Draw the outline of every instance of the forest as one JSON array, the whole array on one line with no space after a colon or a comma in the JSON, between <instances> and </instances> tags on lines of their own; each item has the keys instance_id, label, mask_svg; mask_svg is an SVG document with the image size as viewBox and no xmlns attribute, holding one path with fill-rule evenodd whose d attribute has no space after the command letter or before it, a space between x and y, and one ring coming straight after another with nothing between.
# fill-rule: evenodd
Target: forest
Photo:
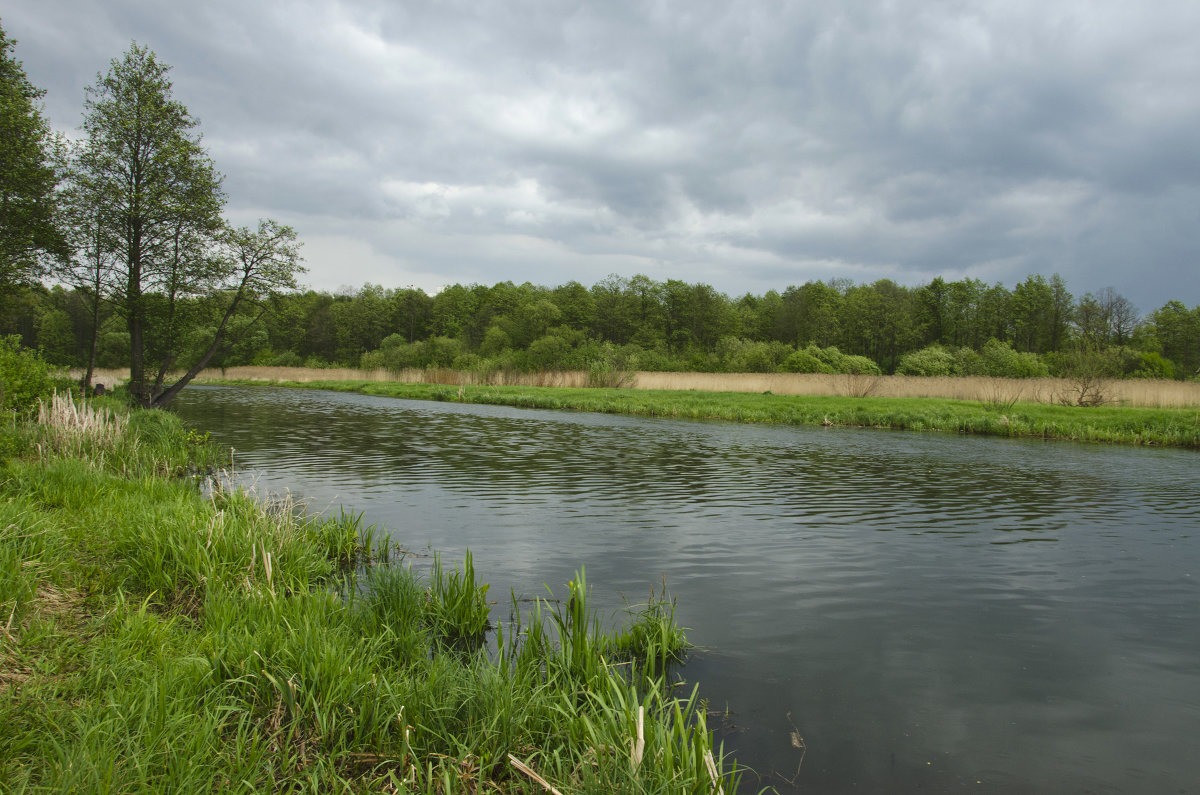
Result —
<instances>
[{"instance_id":1,"label":"forest","mask_svg":"<svg viewBox=\"0 0 1200 795\"><path fill-rule=\"evenodd\" d=\"M829 372L1026 377L1067 374L1081 366L1099 367L1110 377L1194 379L1200 366L1200 309L1173 300L1144 316L1111 288L1075 298L1061 278L1033 275L1011 288L970 279L906 287L885 279L869 284L811 281L779 291L730 298L705 284L611 276L589 287L574 281L552 287L501 282L491 286L454 284L430 296L421 289L368 284L356 290L278 292L265 298L268 312L249 306L226 321L233 342L211 359L209 367L245 365L386 368L447 368L478 371L586 370L599 365L631 370L723 372ZM94 294L84 288L36 283L7 291L2 298L0 333L15 334L54 364L85 367L94 323L99 322L97 367L129 367L130 338L119 304L101 299L101 312L94 317ZM228 306L226 295L200 295L174 302L176 326L187 329L178 362L185 364L203 355Z\"/></svg>"}]
</instances>

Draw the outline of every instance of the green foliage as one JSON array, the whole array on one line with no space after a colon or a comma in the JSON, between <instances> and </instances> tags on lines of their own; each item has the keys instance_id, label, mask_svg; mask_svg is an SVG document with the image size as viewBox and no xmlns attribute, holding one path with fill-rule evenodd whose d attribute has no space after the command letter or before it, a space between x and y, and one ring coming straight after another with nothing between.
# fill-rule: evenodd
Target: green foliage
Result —
<instances>
[{"instance_id":1,"label":"green foliage","mask_svg":"<svg viewBox=\"0 0 1200 795\"><path fill-rule=\"evenodd\" d=\"M1138 356L1139 362L1137 368L1131 373L1131 377L1153 379L1172 379L1176 376L1174 365L1157 352L1140 352Z\"/></svg>"},{"instance_id":2,"label":"green foliage","mask_svg":"<svg viewBox=\"0 0 1200 795\"><path fill-rule=\"evenodd\" d=\"M610 342L590 349L591 357L587 363L588 383L589 388L610 388L614 389L630 387L634 384L636 377L634 373L637 363L629 348L619 349Z\"/></svg>"},{"instance_id":3,"label":"green foliage","mask_svg":"<svg viewBox=\"0 0 1200 795\"><path fill-rule=\"evenodd\" d=\"M833 373L834 369L826 359L821 350L814 345L810 344L806 348L798 350L787 357L780 368L782 372L805 373Z\"/></svg>"},{"instance_id":4,"label":"green foliage","mask_svg":"<svg viewBox=\"0 0 1200 795\"><path fill-rule=\"evenodd\" d=\"M1007 378L1028 378L1045 377L1049 375L1049 368L1035 353L1015 351L1010 344L994 339L989 339L980 352L977 371L962 374L975 374Z\"/></svg>"},{"instance_id":5,"label":"green foliage","mask_svg":"<svg viewBox=\"0 0 1200 795\"><path fill-rule=\"evenodd\" d=\"M724 337L718 342L715 353L724 371L734 373L760 373L777 372L792 352L791 346L778 342L756 341L738 337Z\"/></svg>"},{"instance_id":6,"label":"green foliage","mask_svg":"<svg viewBox=\"0 0 1200 795\"><path fill-rule=\"evenodd\" d=\"M55 190L60 180L63 143L53 132L38 103L44 92L29 83L22 64L12 55L16 42L8 38L0 27L0 173L3 177L0 181L0 293L18 283L40 276L51 262L64 262L70 252L59 218L59 198Z\"/></svg>"},{"instance_id":7,"label":"green foliage","mask_svg":"<svg viewBox=\"0 0 1200 795\"><path fill-rule=\"evenodd\" d=\"M933 345L926 348L903 355L895 373L899 375L926 376L948 376L957 374L958 360L954 354L939 345Z\"/></svg>"},{"instance_id":8,"label":"green foliage","mask_svg":"<svg viewBox=\"0 0 1200 795\"><path fill-rule=\"evenodd\" d=\"M286 350L272 358L269 363L270 366L279 367L299 367L304 365L304 361L299 354L291 350ZM364 365L367 370L371 368Z\"/></svg>"},{"instance_id":9,"label":"green foliage","mask_svg":"<svg viewBox=\"0 0 1200 795\"><path fill-rule=\"evenodd\" d=\"M21 347L19 336L0 337L0 411L16 411L18 415L28 415L36 411L38 401L49 398L55 386L55 371L38 353Z\"/></svg>"}]
</instances>

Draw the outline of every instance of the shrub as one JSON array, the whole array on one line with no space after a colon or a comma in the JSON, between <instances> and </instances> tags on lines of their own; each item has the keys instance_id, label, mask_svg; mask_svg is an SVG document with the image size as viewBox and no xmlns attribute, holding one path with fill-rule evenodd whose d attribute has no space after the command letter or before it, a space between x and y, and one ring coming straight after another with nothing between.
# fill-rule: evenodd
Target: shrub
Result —
<instances>
[{"instance_id":1,"label":"shrub","mask_svg":"<svg viewBox=\"0 0 1200 795\"><path fill-rule=\"evenodd\" d=\"M866 356L843 354L835 347L824 349L823 353L836 373L856 375L882 375L882 371L877 364Z\"/></svg>"},{"instance_id":2,"label":"shrub","mask_svg":"<svg viewBox=\"0 0 1200 795\"><path fill-rule=\"evenodd\" d=\"M455 358L465 352L463 345L458 339L441 336L432 337L420 344L421 350L421 365L430 368L450 368Z\"/></svg>"},{"instance_id":3,"label":"shrub","mask_svg":"<svg viewBox=\"0 0 1200 795\"><path fill-rule=\"evenodd\" d=\"M303 365L304 361L300 355L294 351L288 350L276 356L269 361L270 366L281 367L299 367Z\"/></svg>"},{"instance_id":4,"label":"shrub","mask_svg":"<svg viewBox=\"0 0 1200 795\"><path fill-rule=\"evenodd\" d=\"M896 370L896 374L901 375L924 376L928 377L937 376L949 376L957 373L958 365L957 357L953 353L939 345L935 344L920 350L911 352L902 356Z\"/></svg>"},{"instance_id":5,"label":"shrub","mask_svg":"<svg viewBox=\"0 0 1200 795\"><path fill-rule=\"evenodd\" d=\"M592 355L587 364L588 378L588 386L595 388L621 388L633 386L636 380L633 371L636 367L636 360L632 359L626 349L619 349L610 342L605 342L593 347L590 351Z\"/></svg>"},{"instance_id":6,"label":"shrub","mask_svg":"<svg viewBox=\"0 0 1200 795\"><path fill-rule=\"evenodd\" d=\"M54 390L57 372L35 351L22 348L18 335L0 337L0 410L14 410L21 415L30 415L36 408L39 400L50 396Z\"/></svg>"},{"instance_id":7,"label":"shrub","mask_svg":"<svg viewBox=\"0 0 1200 795\"><path fill-rule=\"evenodd\" d=\"M1155 352L1142 352L1140 356L1140 366L1132 373L1130 377L1153 379L1175 379L1175 367L1171 362Z\"/></svg>"},{"instance_id":8,"label":"shrub","mask_svg":"<svg viewBox=\"0 0 1200 795\"><path fill-rule=\"evenodd\" d=\"M1045 377L1049 375L1049 368L1035 353L1017 352L1006 342L1002 342L993 338L986 343L980 353L979 365L983 371L978 374L1006 378L1030 378Z\"/></svg>"},{"instance_id":9,"label":"shrub","mask_svg":"<svg viewBox=\"0 0 1200 795\"><path fill-rule=\"evenodd\" d=\"M571 352L571 345L567 340L554 334L548 334L533 341L528 348L529 363L534 371L543 371L566 369L565 361Z\"/></svg>"},{"instance_id":10,"label":"shrub","mask_svg":"<svg viewBox=\"0 0 1200 795\"><path fill-rule=\"evenodd\" d=\"M822 357L822 350L811 344L805 348L797 350L788 356L780 366L780 372L803 373L834 373L833 367Z\"/></svg>"},{"instance_id":11,"label":"shrub","mask_svg":"<svg viewBox=\"0 0 1200 795\"><path fill-rule=\"evenodd\" d=\"M723 371L735 373L757 373L776 372L791 352L791 348L785 344L775 341L770 342L754 341L737 337L725 337L720 340L717 347L717 355L721 362Z\"/></svg>"}]
</instances>

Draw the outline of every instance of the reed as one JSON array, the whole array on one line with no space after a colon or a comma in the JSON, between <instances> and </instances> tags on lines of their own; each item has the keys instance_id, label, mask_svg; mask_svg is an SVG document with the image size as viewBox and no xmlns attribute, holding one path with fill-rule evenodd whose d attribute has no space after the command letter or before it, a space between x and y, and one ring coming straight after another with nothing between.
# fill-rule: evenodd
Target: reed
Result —
<instances>
[{"instance_id":1,"label":"reed","mask_svg":"<svg viewBox=\"0 0 1200 795\"><path fill-rule=\"evenodd\" d=\"M619 386L638 390L770 393L780 395L915 398L986 401L998 392L1019 393L1023 402L1051 404L1062 401L1074 385L1070 380L1053 378L1008 379L979 376L944 377L841 375L802 373L694 373L641 371L631 374L632 379ZM207 371L196 382L215 383L313 384L323 382L352 382L438 384L445 386L511 386L584 388L590 385L587 371L560 371L541 373L496 373L485 375L449 370L408 369L403 371L264 367L235 367L222 371ZM1145 379L1108 380L1105 385L1110 402L1120 405L1163 408L1200 406L1200 382Z\"/></svg>"},{"instance_id":2,"label":"reed","mask_svg":"<svg viewBox=\"0 0 1200 795\"><path fill-rule=\"evenodd\" d=\"M452 648L463 649L474 649L480 646L489 627L490 610L486 597L490 585L477 582L471 554L468 550L463 567L447 572L443 567L440 554L435 553L430 579L428 619L435 637Z\"/></svg>"}]
</instances>

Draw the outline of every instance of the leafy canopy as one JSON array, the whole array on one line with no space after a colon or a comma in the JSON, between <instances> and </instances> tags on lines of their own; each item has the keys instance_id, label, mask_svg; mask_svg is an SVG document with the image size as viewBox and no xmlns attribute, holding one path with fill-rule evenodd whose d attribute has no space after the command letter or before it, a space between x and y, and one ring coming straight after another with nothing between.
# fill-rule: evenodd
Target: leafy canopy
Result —
<instances>
[{"instance_id":1,"label":"leafy canopy","mask_svg":"<svg viewBox=\"0 0 1200 795\"><path fill-rule=\"evenodd\" d=\"M44 92L30 84L21 63L12 56L16 42L8 38L0 27L0 173L3 177L0 181L0 291L42 276L51 262L65 260L68 255L68 246L59 222L56 189L61 177L65 150L61 139L53 134L38 104Z\"/></svg>"}]
</instances>

